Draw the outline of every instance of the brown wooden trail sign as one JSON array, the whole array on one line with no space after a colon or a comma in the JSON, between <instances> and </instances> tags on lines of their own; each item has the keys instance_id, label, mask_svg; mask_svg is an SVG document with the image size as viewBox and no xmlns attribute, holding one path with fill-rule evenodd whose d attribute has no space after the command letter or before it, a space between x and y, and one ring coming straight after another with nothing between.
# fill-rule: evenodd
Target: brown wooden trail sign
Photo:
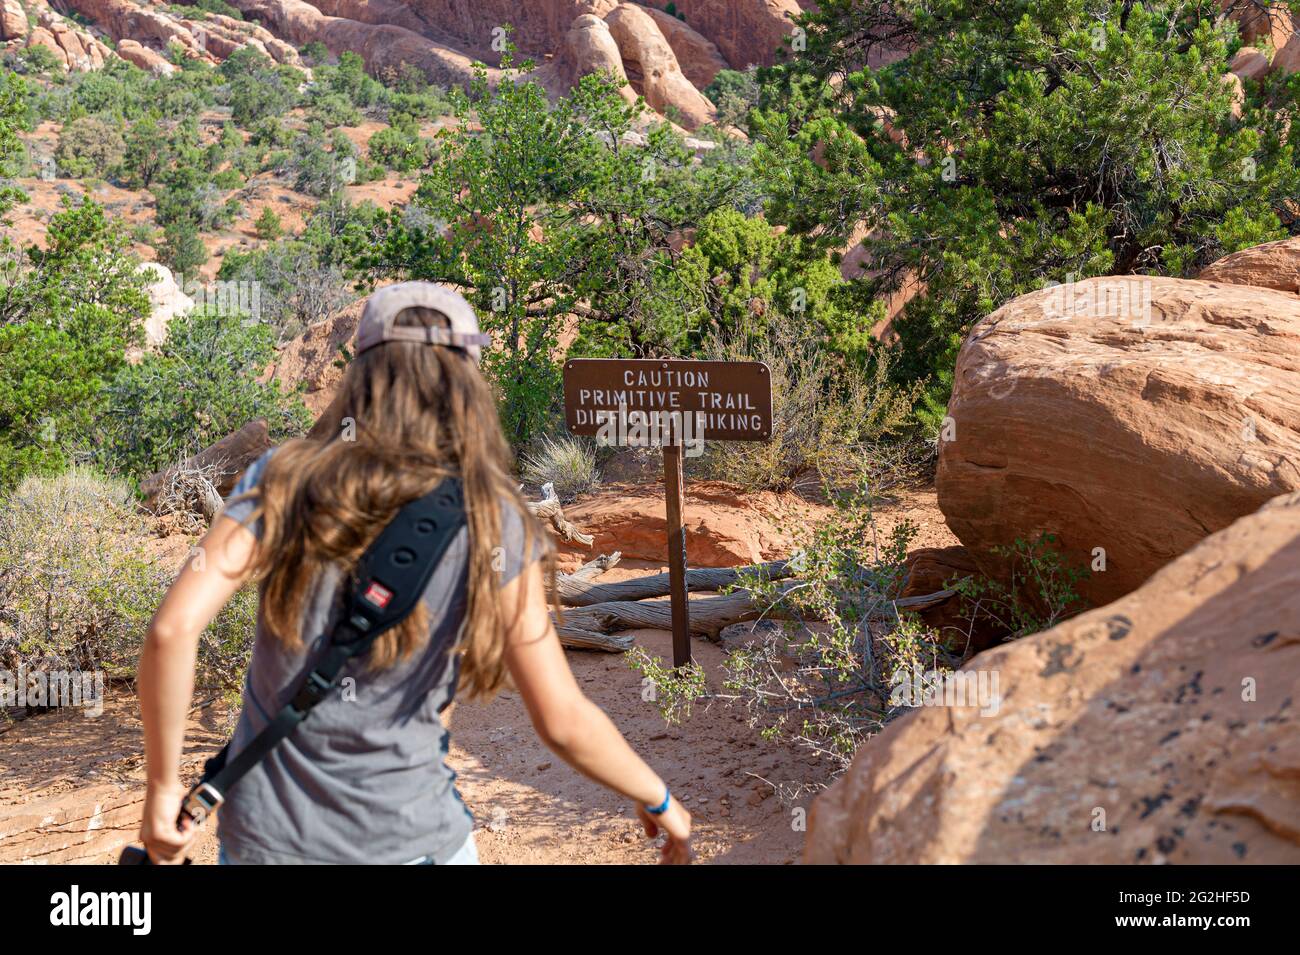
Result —
<instances>
[{"instance_id":1,"label":"brown wooden trail sign","mask_svg":"<svg viewBox=\"0 0 1300 955\"><path fill-rule=\"evenodd\" d=\"M566 361L563 372L566 422L571 433L595 437L603 444L617 446L663 447L670 586L675 667L686 666L691 660L686 574L687 565L683 515L683 451L690 457L702 453L704 440L770 440L772 423L770 372L763 363L640 359L573 359Z\"/></svg>"}]
</instances>

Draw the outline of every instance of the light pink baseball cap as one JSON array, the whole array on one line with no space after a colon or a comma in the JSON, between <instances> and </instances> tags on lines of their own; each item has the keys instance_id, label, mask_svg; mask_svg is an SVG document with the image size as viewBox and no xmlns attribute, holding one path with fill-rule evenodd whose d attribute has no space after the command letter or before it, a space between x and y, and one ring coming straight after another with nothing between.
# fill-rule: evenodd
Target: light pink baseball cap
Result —
<instances>
[{"instance_id":1,"label":"light pink baseball cap","mask_svg":"<svg viewBox=\"0 0 1300 955\"><path fill-rule=\"evenodd\" d=\"M388 341L405 341L464 349L477 364L481 356L481 347L491 343L491 336L481 333L474 310L458 292L430 282L412 281L384 287L374 292L367 301L356 333L355 346L358 355L371 348ZM444 314L449 322L449 328L399 327L394 324L397 315L407 308L426 308Z\"/></svg>"}]
</instances>

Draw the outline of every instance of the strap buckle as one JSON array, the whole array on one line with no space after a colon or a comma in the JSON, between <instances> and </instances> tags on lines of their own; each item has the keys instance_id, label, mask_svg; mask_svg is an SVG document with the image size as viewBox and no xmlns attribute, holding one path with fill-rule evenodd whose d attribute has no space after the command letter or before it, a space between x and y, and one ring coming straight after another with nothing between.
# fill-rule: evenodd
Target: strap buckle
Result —
<instances>
[{"instance_id":1,"label":"strap buckle","mask_svg":"<svg viewBox=\"0 0 1300 955\"><path fill-rule=\"evenodd\" d=\"M306 678L293 699L291 705L297 712L304 714L320 702L335 684L320 674L318 670L313 669Z\"/></svg>"},{"instance_id":2,"label":"strap buckle","mask_svg":"<svg viewBox=\"0 0 1300 955\"><path fill-rule=\"evenodd\" d=\"M202 825L211 813L217 809L224 801L223 795L210 784L206 782L201 782L188 793L183 804L183 812L191 818L198 825Z\"/></svg>"}]
</instances>

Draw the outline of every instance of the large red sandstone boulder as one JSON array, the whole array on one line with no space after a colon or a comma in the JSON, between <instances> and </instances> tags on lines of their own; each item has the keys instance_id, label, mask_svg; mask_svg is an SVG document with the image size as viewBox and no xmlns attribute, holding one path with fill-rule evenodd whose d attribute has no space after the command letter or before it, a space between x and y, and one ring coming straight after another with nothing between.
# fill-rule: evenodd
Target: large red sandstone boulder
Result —
<instances>
[{"instance_id":1,"label":"large red sandstone boulder","mask_svg":"<svg viewBox=\"0 0 1300 955\"><path fill-rule=\"evenodd\" d=\"M710 85L720 70L728 69L728 64L714 43L702 35L682 20L651 5L643 9L657 25L678 60L683 75L700 90Z\"/></svg>"},{"instance_id":2,"label":"large red sandstone boulder","mask_svg":"<svg viewBox=\"0 0 1300 955\"><path fill-rule=\"evenodd\" d=\"M7 41L26 38L30 28L25 11L19 0L0 0L0 40Z\"/></svg>"},{"instance_id":3,"label":"large red sandstone boulder","mask_svg":"<svg viewBox=\"0 0 1300 955\"><path fill-rule=\"evenodd\" d=\"M938 502L949 526L988 575L1006 577L1008 566L991 549L1056 534L1069 564L1103 567L1079 588L1094 606L1116 599L1141 585L1151 574L1198 542L1277 495L1300 488L1300 297L1269 289L1165 278L1124 277L1094 279L1018 297L976 325L959 354L937 473Z\"/></svg>"},{"instance_id":4,"label":"large red sandstone boulder","mask_svg":"<svg viewBox=\"0 0 1300 955\"><path fill-rule=\"evenodd\" d=\"M161 75L170 75L177 68L158 52L143 46L137 41L130 39L123 39L118 42L116 49L117 54L123 59L147 71Z\"/></svg>"},{"instance_id":5,"label":"large red sandstone boulder","mask_svg":"<svg viewBox=\"0 0 1300 955\"><path fill-rule=\"evenodd\" d=\"M1296 730L1295 702L1300 666L1300 493L1280 498L1199 544L1127 598L1040 633L980 654L962 669L972 680L985 673L985 706L924 706L902 717L860 748L848 772L813 804L805 860L812 863L1300 863L1300 734Z\"/></svg>"},{"instance_id":6,"label":"large red sandstone boulder","mask_svg":"<svg viewBox=\"0 0 1300 955\"><path fill-rule=\"evenodd\" d=\"M1290 37L1286 44L1275 53L1271 62L1272 71L1287 75L1300 72L1300 33L1296 33Z\"/></svg>"},{"instance_id":7,"label":"large red sandstone boulder","mask_svg":"<svg viewBox=\"0 0 1300 955\"><path fill-rule=\"evenodd\" d=\"M576 18L565 36L566 52L569 71L563 82L573 85L581 76L597 73L605 73L619 85L621 95L630 102L635 102L637 96L628 84L620 51L605 21L596 16L588 14Z\"/></svg>"},{"instance_id":8,"label":"large red sandstone boulder","mask_svg":"<svg viewBox=\"0 0 1300 955\"><path fill-rule=\"evenodd\" d=\"M1276 289L1283 292L1300 293L1300 238L1291 238L1258 245L1229 255L1213 263L1200 272L1197 277L1202 280L1238 285L1245 285Z\"/></svg>"},{"instance_id":9,"label":"large red sandstone boulder","mask_svg":"<svg viewBox=\"0 0 1300 955\"><path fill-rule=\"evenodd\" d=\"M1259 80L1268 73L1271 65L1268 55L1258 48L1252 47L1241 47L1229 62L1229 70L1244 80Z\"/></svg>"},{"instance_id":10,"label":"large red sandstone boulder","mask_svg":"<svg viewBox=\"0 0 1300 955\"><path fill-rule=\"evenodd\" d=\"M798 0L677 0L676 8L684 17L687 24L713 42L734 69L742 70L751 64L769 66L777 62L778 52L795 29L794 18L802 12Z\"/></svg>"},{"instance_id":11,"label":"large red sandstone boulder","mask_svg":"<svg viewBox=\"0 0 1300 955\"><path fill-rule=\"evenodd\" d=\"M666 113L670 108L680 114L680 123L688 129L694 130L716 119L716 109L683 74L675 54L657 25L642 7L624 2L608 14L605 20L622 56L624 68L633 86L639 87L648 105L660 113Z\"/></svg>"}]
</instances>

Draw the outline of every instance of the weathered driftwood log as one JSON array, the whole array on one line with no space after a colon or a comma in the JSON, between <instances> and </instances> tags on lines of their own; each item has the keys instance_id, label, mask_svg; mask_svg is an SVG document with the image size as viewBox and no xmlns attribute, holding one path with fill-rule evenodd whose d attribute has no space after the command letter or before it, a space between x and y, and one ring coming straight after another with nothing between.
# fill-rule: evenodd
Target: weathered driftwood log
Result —
<instances>
[{"instance_id":1,"label":"weathered driftwood log","mask_svg":"<svg viewBox=\"0 0 1300 955\"><path fill-rule=\"evenodd\" d=\"M593 583L588 581L592 574L580 575L585 566L573 575L557 575L557 592L562 605L572 607L584 607L612 601L635 601L669 595L669 575L665 573L644 576L614 583ZM735 584L742 575L757 575L769 580L783 579L791 575L787 561L774 561L745 567L688 569L685 583L689 592L714 591Z\"/></svg>"},{"instance_id":2,"label":"weathered driftwood log","mask_svg":"<svg viewBox=\"0 0 1300 955\"><path fill-rule=\"evenodd\" d=\"M609 633L638 628L671 630L671 600L632 600L603 602L566 610L563 615L565 625L586 631ZM714 639L722 629L732 624L765 617L779 619L789 618L789 611L778 605L756 603L752 594L744 589L725 595L693 599L689 601L690 632ZM920 610L946 600L955 592L946 590L930 594L882 602L878 612L884 614L891 605L901 610ZM778 590L779 595L801 584L798 580L790 580Z\"/></svg>"},{"instance_id":3,"label":"weathered driftwood log","mask_svg":"<svg viewBox=\"0 0 1300 955\"><path fill-rule=\"evenodd\" d=\"M527 502L528 509L541 520L548 521L562 540L568 543L575 543L585 547L591 547L594 539L591 535L581 533L576 526L564 517L560 502L552 485L548 483L543 486L543 498L535 502Z\"/></svg>"},{"instance_id":4,"label":"weathered driftwood log","mask_svg":"<svg viewBox=\"0 0 1300 955\"><path fill-rule=\"evenodd\" d=\"M240 474L257 458L272 446L266 419L258 418L180 463L144 478L139 486L146 501L152 501L167 488L175 472L202 472L208 475L218 494L224 497L229 494Z\"/></svg>"},{"instance_id":5,"label":"weathered driftwood log","mask_svg":"<svg viewBox=\"0 0 1300 955\"><path fill-rule=\"evenodd\" d=\"M632 648L633 640L632 636L619 636L603 633L599 633L557 623L556 629L563 646L572 649L612 652L624 652ZM609 555L603 555L587 562L571 574L557 574L557 590L561 587L563 581L575 581L579 582L591 580L617 565L621 558L619 551Z\"/></svg>"},{"instance_id":6,"label":"weathered driftwood log","mask_svg":"<svg viewBox=\"0 0 1300 955\"><path fill-rule=\"evenodd\" d=\"M672 630L670 600L633 600L604 602L566 610L563 614L565 625L591 631L608 633L637 628ZM758 605L749 591L739 590L730 594L689 600L691 632L713 638L722 629L730 624L755 619L763 615L782 616L781 608Z\"/></svg>"},{"instance_id":7,"label":"weathered driftwood log","mask_svg":"<svg viewBox=\"0 0 1300 955\"><path fill-rule=\"evenodd\" d=\"M634 644L634 639L630 634L624 635L594 632L566 625L557 625L556 630L562 645L570 649L611 652L625 652L631 649Z\"/></svg>"},{"instance_id":8,"label":"weathered driftwood log","mask_svg":"<svg viewBox=\"0 0 1300 955\"><path fill-rule=\"evenodd\" d=\"M576 588L601 575L619 564L621 560L621 552L616 551L611 554L599 556L584 564L576 570L568 574L557 574L557 591L563 593L564 588Z\"/></svg>"}]
</instances>

